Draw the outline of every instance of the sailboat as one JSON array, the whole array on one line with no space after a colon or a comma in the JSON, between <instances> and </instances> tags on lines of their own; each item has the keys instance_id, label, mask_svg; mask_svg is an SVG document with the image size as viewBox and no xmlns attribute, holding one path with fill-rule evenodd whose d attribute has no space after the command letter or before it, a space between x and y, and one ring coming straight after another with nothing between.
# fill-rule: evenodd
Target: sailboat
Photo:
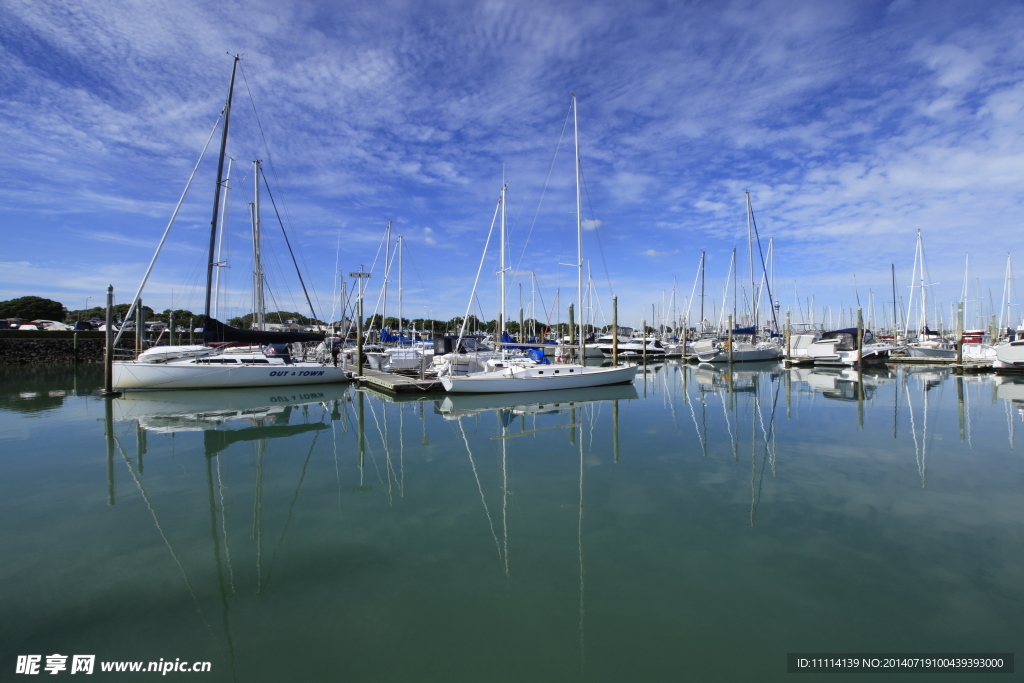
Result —
<instances>
[{"instance_id":1,"label":"sailboat","mask_svg":"<svg viewBox=\"0 0 1024 683\"><path fill-rule=\"evenodd\" d=\"M224 324L210 315L214 272L218 262L215 251L223 176L235 76L240 57L235 56L230 85L224 111L207 271L203 333L205 345L181 347L156 347L133 360L112 362L113 387L119 390L187 389L229 388L318 384L347 381L351 375L345 370L318 362L299 361L291 357L289 345L293 343L323 341L325 335L296 332L269 332L262 329L240 330ZM255 178L257 193L253 207L254 259L254 304L261 321L263 278L259 258L258 163Z\"/></svg>"},{"instance_id":2,"label":"sailboat","mask_svg":"<svg viewBox=\"0 0 1024 683\"><path fill-rule=\"evenodd\" d=\"M489 363L486 370L461 376L451 374L440 378L445 390L454 393L487 393L520 392L593 387L632 382L636 375L638 366L634 364L615 367L589 367L582 364L549 364ZM582 198L580 188L580 164L577 107L576 94L572 93L575 151L577 238L577 309L580 313L579 317L578 342L582 351L586 337L583 312L583 265Z\"/></svg>"},{"instance_id":3,"label":"sailboat","mask_svg":"<svg viewBox=\"0 0 1024 683\"><path fill-rule=\"evenodd\" d=\"M933 358L952 359L956 357L955 346L948 340L943 338L941 334L929 328L928 317L928 288L932 283L925 284L925 280L927 276L924 254L922 233L918 229L914 266L914 271L911 278L912 286L915 278L919 279L918 289L920 294L918 315L919 321L918 335L916 340L907 344L905 350L910 357L921 358ZM909 339L909 328L904 333L904 337ZM912 288L911 294L911 306L913 305L914 295Z\"/></svg>"},{"instance_id":4,"label":"sailboat","mask_svg":"<svg viewBox=\"0 0 1024 683\"><path fill-rule=\"evenodd\" d=\"M692 347L700 362L720 363L729 362L754 362L778 360L782 358L783 352L777 336L774 340L758 341L758 303L759 295L755 295L755 272L753 248L753 240L756 233L756 226L749 192L745 192L746 201L748 236L748 248L750 260L750 282L752 303L753 325L746 327L738 327L731 329L732 341L707 339L694 343ZM738 273L736 266L736 251L734 247L733 254L733 263L729 272L733 276L734 296L734 310L737 301L735 290ZM766 280L766 276L762 258L762 280ZM769 304L772 296L770 282L768 288ZM757 235L758 247L760 249L759 235ZM734 311L734 320L737 319Z\"/></svg>"}]
</instances>

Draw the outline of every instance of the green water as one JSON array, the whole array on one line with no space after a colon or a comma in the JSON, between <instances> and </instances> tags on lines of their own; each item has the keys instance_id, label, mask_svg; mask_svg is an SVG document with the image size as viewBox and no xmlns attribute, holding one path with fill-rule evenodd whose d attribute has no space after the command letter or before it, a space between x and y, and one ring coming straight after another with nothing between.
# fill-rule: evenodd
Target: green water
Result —
<instances>
[{"instance_id":1,"label":"green water","mask_svg":"<svg viewBox=\"0 0 1024 683\"><path fill-rule=\"evenodd\" d=\"M926 369L837 374L739 365L735 373L671 364L652 367L629 388L509 397L418 396L398 402L349 387L134 395L108 402L94 393L102 380L96 368L0 368L0 509L5 551L0 570L0 669L3 680L34 680L14 673L18 655L95 654L98 680L151 680L160 673L101 673L99 661L210 661L211 673L168 674L173 681L713 681L836 680L836 674L786 674L787 652L1013 652L1024 636L1024 446L1023 385L989 376L964 378ZM1011 680L1020 675L955 673L942 680ZM869 675L870 680L933 680L934 674Z\"/></svg>"}]
</instances>

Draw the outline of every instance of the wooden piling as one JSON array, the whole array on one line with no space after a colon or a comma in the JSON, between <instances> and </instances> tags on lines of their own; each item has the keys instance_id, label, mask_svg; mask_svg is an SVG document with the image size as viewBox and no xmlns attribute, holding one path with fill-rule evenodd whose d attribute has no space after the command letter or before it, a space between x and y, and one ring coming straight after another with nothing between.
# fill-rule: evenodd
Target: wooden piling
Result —
<instances>
[{"instance_id":1,"label":"wooden piling","mask_svg":"<svg viewBox=\"0 0 1024 683\"><path fill-rule=\"evenodd\" d=\"M618 366L618 330L617 307L617 296L613 296L612 301L612 363L613 367Z\"/></svg>"},{"instance_id":2,"label":"wooden piling","mask_svg":"<svg viewBox=\"0 0 1024 683\"><path fill-rule=\"evenodd\" d=\"M733 317L730 315L728 319L728 331L727 335L728 353L728 361L730 368L733 363Z\"/></svg>"},{"instance_id":3,"label":"wooden piling","mask_svg":"<svg viewBox=\"0 0 1024 683\"><path fill-rule=\"evenodd\" d=\"M863 355L863 339L864 335L862 309L858 307L857 312L857 354L856 367L862 367Z\"/></svg>"},{"instance_id":4,"label":"wooden piling","mask_svg":"<svg viewBox=\"0 0 1024 683\"><path fill-rule=\"evenodd\" d=\"M963 362L963 303L961 300L957 305L956 338L955 344L956 352L956 363L961 366Z\"/></svg>"},{"instance_id":5,"label":"wooden piling","mask_svg":"<svg viewBox=\"0 0 1024 683\"><path fill-rule=\"evenodd\" d=\"M363 304L361 295L357 305L358 312L357 315L357 351L356 355L357 371L358 376L363 376ZM456 348L456 354L459 352Z\"/></svg>"},{"instance_id":6,"label":"wooden piling","mask_svg":"<svg viewBox=\"0 0 1024 683\"><path fill-rule=\"evenodd\" d=\"M109 285L107 291L106 323L105 344L104 369L104 388L100 393L101 396L112 397L120 396L120 392L115 392L113 388L112 381L113 343L114 338L113 329L113 309L114 289L112 285Z\"/></svg>"}]
</instances>

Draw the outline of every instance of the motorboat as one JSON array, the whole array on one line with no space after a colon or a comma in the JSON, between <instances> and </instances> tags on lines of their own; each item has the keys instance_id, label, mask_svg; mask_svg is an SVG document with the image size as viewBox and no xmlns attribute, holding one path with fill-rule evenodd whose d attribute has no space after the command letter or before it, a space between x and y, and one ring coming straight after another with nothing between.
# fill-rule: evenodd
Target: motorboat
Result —
<instances>
[{"instance_id":1,"label":"motorboat","mask_svg":"<svg viewBox=\"0 0 1024 683\"><path fill-rule=\"evenodd\" d=\"M645 355L649 358L653 357L659 359L664 358L666 354L666 349L660 340L653 338L630 337L619 335L618 340L618 356L625 358L641 358ZM588 349L593 348L599 351L600 355L607 358L611 358L613 354L613 335L605 335L596 339L592 345L588 345ZM588 357L592 356L588 352Z\"/></svg>"},{"instance_id":2,"label":"motorboat","mask_svg":"<svg viewBox=\"0 0 1024 683\"><path fill-rule=\"evenodd\" d=\"M811 344L808 349L808 355L814 359L815 365L855 365L859 363L863 365L881 364L887 361L890 354L896 347L888 344L877 343L869 330L863 330L862 353L858 357L857 340L858 331L855 327L821 333L821 338Z\"/></svg>"},{"instance_id":3,"label":"motorboat","mask_svg":"<svg viewBox=\"0 0 1024 683\"><path fill-rule=\"evenodd\" d=\"M993 363L993 368L999 370L1013 370L1024 371L1024 339L1017 339L1005 343L995 347L996 360Z\"/></svg>"}]
</instances>

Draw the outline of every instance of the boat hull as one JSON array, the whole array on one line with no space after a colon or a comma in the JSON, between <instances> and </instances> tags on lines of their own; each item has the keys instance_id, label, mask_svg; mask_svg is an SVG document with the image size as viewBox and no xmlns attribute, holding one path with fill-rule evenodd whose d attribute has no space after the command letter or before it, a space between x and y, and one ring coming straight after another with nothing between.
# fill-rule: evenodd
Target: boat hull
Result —
<instances>
[{"instance_id":1,"label":"boat hull","mask_svg":"<svg viewBox=\"0 0 1024 683\"><path fill-rule=\"evenodd\" d=\"M1011 342L996 347L996 359L993 366L998 369L1014 369L1024 371L1024 339Z\"/></svg>"},{"instance_id":2,"label":"boat hull","mask_svg":"<svg viewBox=\"0 0 1024 683\"><path fill-rule=\"evenodd\" d=\"M910 357L919 358L933 358L952 359L956 357L956 350L933 347L907 345L906 351Z\"/></svg>"},{"instance_id":3,"label":"boat hull","mask_svg":"<svg viewBox=\"0 0 1024 683\"><path fill-rule=\"evenodd\" d=\"M543 391L561 389L585 388L632 382L635 378L638 367L634 365L607 368L572 365L539 365L534 367L518 368L510 368L498 371L477 373L464 376L442 377L441 381L446 391L453 393L501 393Z\"/></svg>"},{"instance_id":4,"label":"boat hull","mask_svg":"<svg viewBox=\"0 0 1024 683\"><path fill-rule=\"evenodd\" d=\"M782 350L776 346L772 348L754 349L734 349L732 362L752 362L778 360L782 358ZM727 349L704 353L699 353L697 357L700 362L717 363L725 363L729 362L729 354Z\"/></svg>"},{"instance_id":5,"label":"boat hull","mask_svg":"<svg viewBox=\"0 0 1024 683\"><path fill-rule=\"evenodd\" d=\"M232 388L323 384L348 381L351 375L343 369L314 363L217 365L187 362L161 364L130 361L112 363L113 388L120 391L133 390L195 389Z\"/></svg>"}]
</instances>

